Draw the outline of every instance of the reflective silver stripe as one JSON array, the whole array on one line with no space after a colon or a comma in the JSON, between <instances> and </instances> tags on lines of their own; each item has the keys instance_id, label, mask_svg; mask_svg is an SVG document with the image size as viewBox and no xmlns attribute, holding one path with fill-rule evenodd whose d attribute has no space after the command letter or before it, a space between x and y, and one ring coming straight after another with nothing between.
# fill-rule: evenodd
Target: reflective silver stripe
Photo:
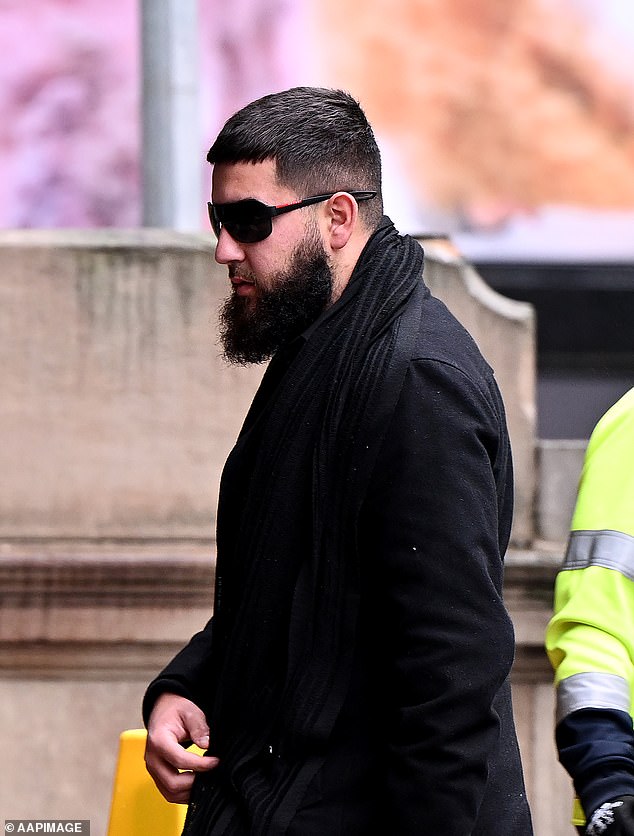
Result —
<instances>
[{"instance_id":1,"label":"reflective silver stripe","mask_svg":"<svg viewBox=\"0 0 634 836\"><path fill-rule=\"evenodd\" d=\"M634 537L625 533L611 530L590 531L580 530L571 532L565 559L562 566L562 570L583 569L589 566L598 566L618 571L629 579L634 581Z\"/></svg>"},{"instance_id":2,"label":"reflective silver stripe","mask_svg":"<svg viewBox=\"0 0 634 836\"><path fill-rule=\"evenodd\" d=\"M571 712L586 708L607 708L630 712L631 701L629 685L626 679L613 674L592 672L575 674L566 678L558 684L557 693L556 722L558 723Z\"/></svg>"}]
</instances>

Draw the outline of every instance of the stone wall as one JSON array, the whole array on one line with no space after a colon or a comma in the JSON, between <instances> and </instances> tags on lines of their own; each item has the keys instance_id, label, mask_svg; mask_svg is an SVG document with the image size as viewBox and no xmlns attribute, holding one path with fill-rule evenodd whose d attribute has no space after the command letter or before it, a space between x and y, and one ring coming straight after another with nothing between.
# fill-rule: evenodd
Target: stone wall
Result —
<instances>
[{"instance_id":1,"label":"stone wall","mask_svg":"<svg viewBox=\"0 0 634 836\"><path fill-rule=\"evenodd\" d=\"M12 767L0 783L0 808L7 818L38 817L90 818L95 834L105 833L120 729L140 726L140 700L147 682L208 618L212 607L214 516L220 470L263 369L230 369L219 360L214 313L227 288L224 270L215 265L208 239L153 230L129 232L0 232L0 358L4 390L0 405L0 630L0 696L3 754ZM515 454L518 507L507 565L507 597L518 635L513 683L519 732L537 833L548 836L566 832L571 787L556 761L552 739L552 684L543 649L543 631L550 612L553 577L561 557L566 530L565 510L553 513L556 496L573 502L579 451L568 457L567 476L558 479L557 452L536 443L534 436L534 324L531 308L494 295L446 241L425 241L427 281L467 325L495 369L507 406Z\"/></svg>"},{"instance_id":2,"label":"stone wall","mask_svg":"<svg viewBox=\"0 0 634 836\"><path fill-rule=\"evenodd\" d=\"M262 371L229 368L220 360L215 331L215 311L228 282L213 260L209 239L148 230L130 233L13 232L0 236L2 279L0 286L0 361L3 372L3 394L0 416L2 436L12 440L0 448L0 472L11 476L0 481L0 537L145 538L210 537L216 501L217 475Z\"/></svg>"}]
</instances>

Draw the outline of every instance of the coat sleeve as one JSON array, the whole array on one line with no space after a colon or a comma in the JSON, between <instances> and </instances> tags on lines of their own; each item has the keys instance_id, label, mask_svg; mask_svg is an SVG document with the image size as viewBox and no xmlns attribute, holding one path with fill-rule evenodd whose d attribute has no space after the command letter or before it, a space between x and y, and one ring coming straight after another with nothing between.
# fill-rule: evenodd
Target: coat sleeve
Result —
<instances>
[{"instance_id":1,"label":"coat sleeve","mask_svg":"<svg viewBox=\"0 0 634 836\"><path fill-rule=\"evenodd\" d=\"M555 586L554 612L547 629L546 646L555 674L558 715L555 738L560 761L573 780L574 786L587 818L603 803L624 795L634 794L634 735L630 713L634 675L634 583L620 571L590 564L585 568L560 570ZM595 546L595 554L601 550Z\"/></svg>"},{"instance_id":2,"label":"coat sleeve","mask_svg":"<svg viewBox=\"0 0 634 836\"><path fill-rule=\"evenodd\" d=\"M205 687L209 680L208 671L210 658L213 621L212 617L203 629L194 635L187 644L168 664L149 685L143 698L142 715L146 727L154 704L162 693L174 693L188 698L205 711L210 699Z\"/></svg>"},{"instance_id":3,"label":"coat sleeve","mask_svg":"<svg viewBox=\"0 0 634 836\"><path fill-rule=\"evenodd\" d=\"M404 388L376 467L367 508L367 565L377 574L372 586L379 590L372 606L380 623L381 670L379 674L387 715L387 797L393 832L408 836L424 832L461 836L474 830L491 770L499 771L500 721L496 705L501 692L508 698L508 678L514 655L514 631L502 599L503 558L510 526L512 495L511 462L501 400L492 378L473 383L461 370L438 360L413 360Z\"/></svg>"}]
</instances>

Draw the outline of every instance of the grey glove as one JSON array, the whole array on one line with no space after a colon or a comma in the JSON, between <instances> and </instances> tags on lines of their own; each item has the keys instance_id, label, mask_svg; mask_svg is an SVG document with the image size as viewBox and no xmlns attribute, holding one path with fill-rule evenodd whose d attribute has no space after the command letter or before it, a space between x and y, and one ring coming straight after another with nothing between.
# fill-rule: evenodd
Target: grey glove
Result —
<instances>
[{"instance_id":1,"label":"grey glove","mask_svg":"<svg viewBox=\"0 0 634 836\"><path fill-rule=\"evenodd\" d=\"M585 832L586 836L634 836L634 796L626 795L605 803L595 810L588 822Z\"/></svg>"}]
</instances>

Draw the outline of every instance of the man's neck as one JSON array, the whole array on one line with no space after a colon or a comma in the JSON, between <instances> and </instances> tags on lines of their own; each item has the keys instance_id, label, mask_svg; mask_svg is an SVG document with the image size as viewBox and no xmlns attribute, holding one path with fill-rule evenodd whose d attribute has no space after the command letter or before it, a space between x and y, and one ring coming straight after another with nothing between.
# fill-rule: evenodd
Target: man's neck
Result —
<instances>
[{"instance_id":1,"label":"man's neck","mask_svg":"<svg viewBox=\"0 0 634 836\"><path fill-rule=\"evenodd\" d=\"M331 264L333 280L333 288L331 300L332 305L340 298L348 284L356 266L360 256L372 233L364 232L349 241L345 248L338 252L336 257Z\"/></svg>"}]
</instances>

